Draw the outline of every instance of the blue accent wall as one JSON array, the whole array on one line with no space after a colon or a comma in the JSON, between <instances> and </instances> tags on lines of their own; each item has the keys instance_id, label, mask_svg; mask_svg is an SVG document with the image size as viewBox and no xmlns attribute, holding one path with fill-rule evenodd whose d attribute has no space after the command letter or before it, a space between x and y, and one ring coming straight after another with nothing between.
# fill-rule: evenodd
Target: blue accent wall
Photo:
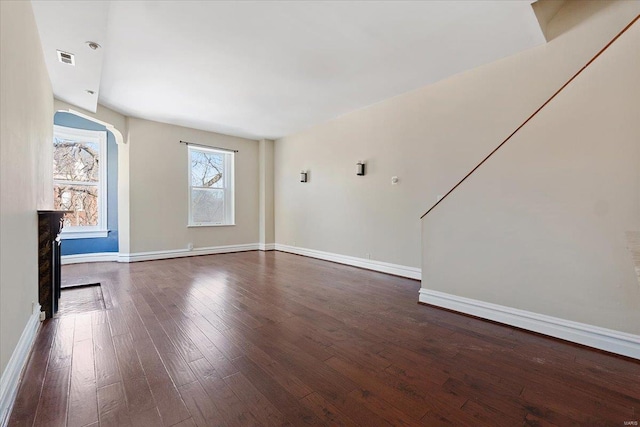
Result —
<instances>
[{"instance_id":1,"label":"blue accent wall","mask_svg":"<svg viewBox=\"0 0 640 427\"><path fill-rule=\"evenodd\" d=\"M118 149L114 135L107 130L107 156L108 160L107 179L107 227L109 231L107 238L68 239L62 240L61 247L61 255L69 255L108 252L118 252L118 198L117 189L118 167ZM67 127L81 129L99 131L106 131L105 126L77 116L70 113L61 112L57 112L54 117L54 124Z\"/></svg>"}]
</instances>

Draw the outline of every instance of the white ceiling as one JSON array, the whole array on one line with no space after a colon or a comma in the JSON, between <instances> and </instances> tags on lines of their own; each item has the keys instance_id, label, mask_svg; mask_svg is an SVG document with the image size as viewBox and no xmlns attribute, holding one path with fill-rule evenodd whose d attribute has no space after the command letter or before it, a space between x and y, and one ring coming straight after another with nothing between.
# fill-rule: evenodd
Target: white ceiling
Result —
<instances>
[{"instance_id":1,"label":"white ceiling","mask_svg":"<svg viewBox=\"0 0 640 427\"><path fill-rule=\"evenodd\" d=\"M54 95L72 104L93 112L95 111L98 100L104 49L91 50L85 42L93 41L103 45L107 32L107 18L109 11L109 3L105 1L33 1L33 7L47 67L53 87ZM75 55L76 66L69 65L59 62L57 56L58 49ZM88 94L86 90L95 91L94 95Z\"/></svg>"},{"instance_id":2,"label":"white ceiling","mask_svg":"<svg viewBox=\"0 0 640 427\"><path fill-rule=\"evenodd\" d=\"M529 1L322 2L318 1L285 2L131 1L32 1L56 97L94 111L96 101L127 115L255 139L285 136L360 108L544 43L544 37ZM55 62L55 49L69 50L77 55L77 69ZM84 59L85 53L96 54L83 45L86 40L93 40L103 45L101 61ZM99 78L99 100L88 98L85 89L97 90L93 82Z\"/></svg>"}]
</instances>

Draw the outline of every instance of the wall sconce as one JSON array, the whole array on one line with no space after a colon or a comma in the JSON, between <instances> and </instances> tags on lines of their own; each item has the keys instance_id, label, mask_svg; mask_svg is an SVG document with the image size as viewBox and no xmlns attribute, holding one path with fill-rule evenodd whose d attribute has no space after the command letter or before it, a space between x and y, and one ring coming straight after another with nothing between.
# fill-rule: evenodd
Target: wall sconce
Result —
<instances>
[{"instance_id":1,"label":"wall sconce","mask_svg":"<svg viewBox=\"0 0 640 427\"><path fill-rule=\"evenodd\" d=\"M300 173L300 182L305 183L307 182L307 172L303 170Z\"/></svg>"},{"instance_id":2,"label":"wall sconce","mask_svg":"<svg viewBox=\"0 0 640 427\"><path fill-rule=\"evenodd\" d=\"M363 161L358 161L357 166L357 175L360 176L364 176L365 174L365 163L361 162Z\"/></svg>"}]
</instances>

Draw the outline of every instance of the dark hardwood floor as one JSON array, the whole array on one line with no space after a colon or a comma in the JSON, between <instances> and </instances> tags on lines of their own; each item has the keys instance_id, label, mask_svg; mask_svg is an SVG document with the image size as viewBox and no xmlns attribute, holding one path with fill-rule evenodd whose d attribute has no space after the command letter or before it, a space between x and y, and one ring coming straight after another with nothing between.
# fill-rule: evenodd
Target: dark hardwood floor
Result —
<instances>
[{"instance_id":1,"label":"dark hardwood floor","mask_svg":"<svg viewBox=\"0 0 640 427\"><path fill-rule=\"evenodd\" d=\"M423 425L494 426L545 425L621 426L640 420L640 363L417 303L419 282L280 252L247 252L127 264L107 263L64 266L65 281L100 282L104 303L88 304L86 291L82 304L43 324L30 358L9 423L10 426L232 426L311 425L352 426Z\"/></svg>"}]
</instances>

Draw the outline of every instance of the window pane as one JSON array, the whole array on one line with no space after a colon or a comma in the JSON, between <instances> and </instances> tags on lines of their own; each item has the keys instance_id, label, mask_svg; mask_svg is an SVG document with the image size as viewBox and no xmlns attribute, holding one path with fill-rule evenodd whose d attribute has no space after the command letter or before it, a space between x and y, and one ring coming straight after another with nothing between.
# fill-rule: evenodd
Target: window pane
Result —
<instances>
[{"instance_id":1,"label":"window pane","mask_svg":"<svg viewBox=\"0 0 640 427\"><path fill-rule=\"evenodd\" d=\"M64 215L64 226L98 226L98 190L97 186L86 185L60 185L56 184L54 187L54 205L56 210L68 210L74 212Z\"/></svg>"},{"instance_id":2,"label":"window pane","mask_svg":"<svg viewBox=\"0 0 640 427\"><path fill-rule=\"evenodd\" d=\"M223 176L224 172L224 159L225 155L220 153L211 153L191 149L191 185L199 187L224 188Z\"/></svg>"},{"instance_id":3,"label":"window pane","mask_svg":"<svg viewBox=\"0 0 640 427\"><path fill-rule=\"evenodd\" d=\"M215 189L191 189L192 204L191 207L192 223L225 223L224 195L224 191Z\"/></svg>"},{"instance_id":4,"label":"window pane","mask_svg":"<svg viewBox=\"0 0 640 427\"><path fill-rule=\"evenodd\" d=\"M54 179L61 180L88 182L98 182L99 178L99 154L100 150L99 143L95 142L85 142L66 139L54 136Z\"/></svg>"}]
</instances>

